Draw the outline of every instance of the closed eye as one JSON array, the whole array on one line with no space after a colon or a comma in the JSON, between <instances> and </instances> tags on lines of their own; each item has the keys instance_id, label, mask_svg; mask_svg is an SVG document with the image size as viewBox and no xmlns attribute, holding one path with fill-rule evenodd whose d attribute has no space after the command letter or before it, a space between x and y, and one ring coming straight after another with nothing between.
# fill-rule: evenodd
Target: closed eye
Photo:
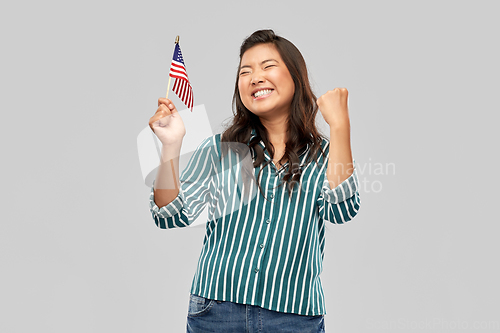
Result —
<instances>
[{"instance_id":1,"label":"closed eye","mask_svg":"<svg viewBox=\"0 0 500 333\"><path fill-rule=\"evenodd\" d=\"M271 67L275 67L277 65L269 65L264 68L266 69Z\"/></svg>"}]
</instances>

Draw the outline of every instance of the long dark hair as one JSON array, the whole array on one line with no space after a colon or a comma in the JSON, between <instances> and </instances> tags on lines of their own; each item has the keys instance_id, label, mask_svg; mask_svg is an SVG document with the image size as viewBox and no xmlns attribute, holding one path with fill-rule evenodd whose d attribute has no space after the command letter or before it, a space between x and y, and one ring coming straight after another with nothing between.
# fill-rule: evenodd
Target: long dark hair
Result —
<instances>
[{"instance_id":1,"label":"long dark hair","mask_svg":"<svg viewBox=\"0 0 500 333\"><path fill-rule=\"evenodd\" d=\"M221 142L237 142L247 144L251 137L252 127L257 134L248 145L255 154L254 168L260 165L265 160L263 150L258 143L262 140L272 160L265 163L259 172L272 161L275 152L273 146L269 140L267 131L258 117L247 109L242 102L238 86L239 72L243 55L248 49L260 44L273 44L279 53L292 77L295 87L295 92L291 103L290 112L287 124L288 130L288 137L285 152L279 163L280 165L285 158L289 161L289 166L280 184L286 183L290 196L296 183L300 180L302 170L300 166L299 156L309 143L310 149L306 163L307 165L313 157L316 161L318 150L325 154L321 148L322 136L316 128L315 120L318 109L316 98L310 86L306 64L302 55L295 45L286 39L275 34L273 30L258 30L244 40L240 48L240 62L237 73L233 101L233 121L224 131L221 138ZM261 192L265 196L258 182L259 176L257 176L257 183Z\"/></svg>"}]
</instances>

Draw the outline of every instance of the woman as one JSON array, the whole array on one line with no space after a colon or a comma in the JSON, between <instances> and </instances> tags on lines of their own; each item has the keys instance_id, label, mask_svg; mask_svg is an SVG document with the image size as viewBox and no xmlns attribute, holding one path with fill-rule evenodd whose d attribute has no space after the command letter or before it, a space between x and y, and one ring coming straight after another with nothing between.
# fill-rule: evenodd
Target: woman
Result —
<instances>
[{"instance_id":1,"label":"woman","mask_svg":"<svg viewBox=\"0 0 500 333\"><path fill-rule=\"evenodd\" d=\"M260 332L324 332L324 316L326 312L320 276L323 258L325 223L344 223L352 220L359 210L358 180L350 149L350 126L347 104L347 90L337 88L316 99L311 90L303 57L292 43L267 29L255 32L244 41L240 50L240 61L233 99L235 111L232 123L225 131L204 140L197 149L179 179L178 157L185 130L176 108L169 99L158 99L159 108L148 123L163 144L162 161L150 196L150 208L156 224L165 229L187 226L194 221L208 203L208 218L205 238L192 285L187 322L187 332L244 332L256 330ZM319 135L314 122L318 107L330 128L330 141Z\"/></svg>"}]
</instances>

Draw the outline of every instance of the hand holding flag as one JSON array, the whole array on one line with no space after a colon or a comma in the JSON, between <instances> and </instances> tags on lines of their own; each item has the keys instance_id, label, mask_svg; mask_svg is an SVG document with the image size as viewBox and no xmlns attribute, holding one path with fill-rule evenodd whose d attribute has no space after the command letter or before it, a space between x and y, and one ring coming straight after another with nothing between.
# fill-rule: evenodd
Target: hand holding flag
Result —
<instances>
[{"instance_id":1,"label":"hand holding flag","mask_svg":"<svg viewBox=\"0 0 500 333\"><path fill-rule=\"evenodd\" d=\"M169 80L166 97L168 98L168 94L170 87L171 78L176 78L173 88L173 90L176 94L186 106L192 110L194 98L192 88L189 81L183 58L179 43L179 36L176 37L174 52L169 74Z\"/></svg>"}]
</instances>

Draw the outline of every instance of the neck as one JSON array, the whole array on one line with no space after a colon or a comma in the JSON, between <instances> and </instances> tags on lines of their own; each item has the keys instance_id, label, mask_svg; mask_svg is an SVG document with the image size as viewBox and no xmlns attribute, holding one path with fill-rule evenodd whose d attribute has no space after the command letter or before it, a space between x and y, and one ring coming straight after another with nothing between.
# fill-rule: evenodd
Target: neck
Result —
<instances>
[{"instance_id":1,"label":"neck","mask_svg":"<svg viewBox=\"0 0 500 333\"><path fill-rule=\"evenodd\" d=\"M284 146L287 140L287 116L280 116L282 117L272 119L260 118L261 122L266 129L268 134L268 138L271 143L276 147L280 146Z\"/></svg>"}]
</instances>

